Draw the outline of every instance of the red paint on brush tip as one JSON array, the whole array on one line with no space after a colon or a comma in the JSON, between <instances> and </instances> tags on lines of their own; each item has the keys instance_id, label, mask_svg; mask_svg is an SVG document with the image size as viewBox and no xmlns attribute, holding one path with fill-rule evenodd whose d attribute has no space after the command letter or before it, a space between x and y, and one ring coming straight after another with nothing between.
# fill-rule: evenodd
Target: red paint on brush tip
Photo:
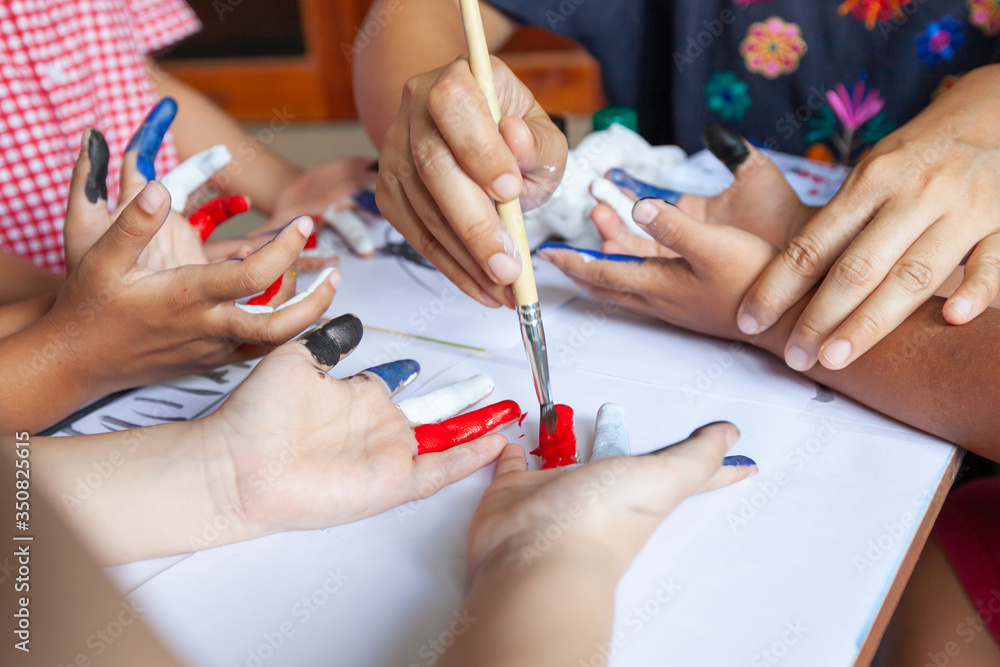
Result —
<instances>
[{"instance_id":1,"label":"red paint on brush tip","mask_svg":"<svg viewBox=\"0 0 1000 667\"><path fill-rule=\"evenodd\" d=\"M277 280L271 285L261 294L248 300L245 304L249 305L267 305L280 289L283 281L283 276L279 276Z\"/></svg>"},{"instance_id":2,"label":"red paint on brush tip","mask_svg":"<svg viewBox=\"0 0 1000 667\"><path fill-rule=\"evenodd\" d=\"M514 400L506 400L448 420L438 424L428 424L419 426L414 430L418 445L418 454L443 451L483 436L517 419L522 414L519 406Z\"/></svg>"},{"instance_id":3,"label":"red paint on brush tip","mask_svg":"<svg viewBox=\"0 0 1000 667\"><path fill-rule=\"evenodd\" d=\"M200 237L203 242L209 238L216 227L238 214L246 212L249 208L249 201L244 195L224 195L208 201L193 212L189 217L189 222L198 230Z\"/></svg>"},{"instance_id":4,"label":"red paint on brush tip","mask_svg":"<svg viewBox=\"0 0 1000 667\"><path fill-rule=\"evenodd\" d=\"M554 468L579 463L574 426L574 412L572 408L563 404L556 404L555 408L557 415L557 424L554 432L549 432L542 423L540 433L540 445L536 452L540 452L542 460L542 469Z\"/></svg>"}]
</instances>

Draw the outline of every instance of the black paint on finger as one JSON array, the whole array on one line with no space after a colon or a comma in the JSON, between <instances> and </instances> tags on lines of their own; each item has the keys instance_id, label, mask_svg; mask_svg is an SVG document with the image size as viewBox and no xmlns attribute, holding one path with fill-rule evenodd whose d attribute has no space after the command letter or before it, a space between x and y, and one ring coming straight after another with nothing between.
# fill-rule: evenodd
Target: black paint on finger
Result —
<instances>
[{"instance_id":1,"label":"black paint on finger","mask_svg":"<svg viewBox=\"0 0 1000 667\"><path fill-rule=\"evenodd\" d=\"M739 167L750 155L749 149L741 136L728 130L718 123L713 123L706 126L703 130L703 143L731 172L735 173Z\"/></svg>"},{"instance_id":2,"label":"black paint on finger","mask_svg":"<svg viewBox=\"0 0 1000 667\"><path fill-rule=\"evenodd\" d=\"M363 333L363 326L359 318L352 314L345 314L331 320L325 324L305 334L300 340L310 352L316 361L321 365L333 367L352 352L361 341Z\"/></svg>"},{"instance_id":3,"label":"black paint on finger","mask_svg":"<svg viewBox=\"0 0 1000 667\"><path fill-rule=\"evenodd\" d=\"M89 168L85 185L85 194L89 202L93 204L100 200L106 201L108 197L107 182L109 155L108 146L101 132L92 128L89 133L87 152L88 150Z\"/></svg>"}]
</instances>

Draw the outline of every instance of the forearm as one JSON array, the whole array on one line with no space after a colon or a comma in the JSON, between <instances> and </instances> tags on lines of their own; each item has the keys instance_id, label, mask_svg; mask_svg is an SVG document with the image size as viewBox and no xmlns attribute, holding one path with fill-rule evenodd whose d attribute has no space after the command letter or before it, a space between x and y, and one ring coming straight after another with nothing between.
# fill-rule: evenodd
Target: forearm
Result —
<instances>
[{"instance_id":1,"label":"forearm","mask_svg":"<svg viewBox=\"0 0 1000 667\"><path fill-rule=\"evenodd\" d=\"M225 144L233 156L233 161L213 178L211 184L222 191L249 196L255 208L269 216L280 192L294 182L301 174L301 170L269 150L245 132L241 125L203 95L183 82L162 72L157 72L154 78L158 95L174 97L178 103L178 114L171 129L180 157L184 159L217 144Z\"/></svg>"},{"instance_id":2,"label":"forearm","mask_svg":"<svg viewBox=\"0 0 1000 667\"><path fill-rule=\"evenodd\" d=\"M14 334L38 322L51 308L55 300L55 293L50 295L38 297L5 306L0 306L0 338Z\"/></svg>"},{"instance_id":3,"label":"forearm","mask_svg":"<svg viewBox=\"0 0 1000 667\"><path fill-rule=\"evenodd\" d=\"M621 573L610 557L581 545L562 544L529 560L519 548L511 548L502 555L492 557L482 566L458 615L461 632L454 630L455 643L439 660L442 667L476 664L480 667L535 666L591 664L612 632L615 589Z\"/></svg>"},{"instance_id":4,"label":"forearm","mask_svg":"<svg viewBox=\"0 0 1000 667\"><path fill-rule=\"evenodd\" d=\"M56 293L66 277L62 274L53 273L21 257L0 251L0 304L11 304L36 297Z\"/></svg>"},{"instance_id":5,"label":"forearm","mask_svg":"<svg viewBox=\"0 0 1000 667\"><path fill-rule=\"evenodd\" d=\"M1000 310L990 308L970 323L960 326L949 325L942 317L943 298L933 297L881 342L845 369L830 371L818 364L806 375L849 396L874 409L994 460L1000 460L1000 351ZM781 357L790 331L811 295L807 295L772 328L752 342Z\"/></svg>"},{"instance_id":6,"label":"forearm","mask_svg":"<svg viewBox=\"0 0 1000 667\"><path fill-rule=\"evenodd\" d=\"M35 432L51 425L88 401L103 395L104 383L95 377L75 351L77 339L85 333L83 324L73 322L62 326L49 317L44 317L34 324L0 340L0 376L4 379L0 386L0 429Z\"/></svg>"},{"instance_id":7,"label":"forearm","mask_svg":"<svg viewBox=\"0 0 1000 667\"><path fill-rule=\"evenodd\" d=\"M437 69L467 52L458 0L425 0L400 4L399 0L377 0L370 10L356 40L352 62L354 95L359 114L369 136L377 148L381 148L385 132L398 112L404 85L410 77ZM485 3L481 3L483 23L491 53L501 49L517 26L499 11ZM364 28L370 23L379 27L376 38L369 38Z\"/></svg>"},{"instance_id":8,"label":"forearm","mask_svg":"<svg viewBox=\"0 0 1000 667\"><path fill-rule=\"evenodd\" d=\"M35 439L32 444L35 469L43 489L63 512L68 522L91 552L105 565L194 551L204 547L246 539L235 516L226 516L227 526L220 528L213 476L204 458L212 456L202 419L191 422L174 423L97 435Z\"/></svg>"}]
</instances>

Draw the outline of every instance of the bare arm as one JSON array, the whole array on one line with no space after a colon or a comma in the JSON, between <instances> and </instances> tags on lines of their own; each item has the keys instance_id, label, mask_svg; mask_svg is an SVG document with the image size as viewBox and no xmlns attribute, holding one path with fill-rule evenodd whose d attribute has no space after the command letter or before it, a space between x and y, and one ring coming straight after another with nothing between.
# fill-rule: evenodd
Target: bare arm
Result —
<instances>
[{"instance_id":1,"label":"bare arm","mask_svg":"<svg viewBox=\"0 0 1000 667\"><path fill-rule=\"evenodd\" d=\"M23 300L54 293L58 290L65 278L63 274L56 274L36 265L28 260L6 252L0 251L0 305L16 303Z\"/></svg>"},{"instance_id":2,"label":"bare arm","mask_svg":"<svg viewBox=\"0 0 1000 667\"><path fill-rule=\"evenodd\" d=\"M53 305L55 298L54 293L46 296L41 296L5 306L0 307L0 338L11 335L28 327L38 322Z\"/></svg>"},{"instance_id":3,"label":"bare arm","mask_svg":"<svg viewBox=\"0 0 1000 667\"><path fill-rule=\"evenodd\" d=\"M375 0L364 23L375 22L382 28L369 42L363 25L358 33L352 66L355 101L362 121L371 140L381 150L384 134L398 112L404 85L410 77L439 68L466 53L466 44L457 0L425 0L401 3L397 0ZM490 5L483 3L481 8L484 27L491 53L500 50L516 29L515 23ZM388 16L392 19L379 21L379 16Z\"/></svg>"},{"instance_id":4,"label":"bare arm","mask_svg":"<svg viewBox=\"0 0 1000 667\"><path fill-rule=\"evenodd\" d=\"M240 124L202 94L181 81L160 70L156 70L152 63L150 69L157 93L162 97L171 96L178 101L178 113L171 129L180 157L184 159L217 144L226 144L233 156L233 161L213 179L212 184L224 191L249 195L254 206L269 216L281 192L301 177L302 171L268 149L246 133Z\"/></svg>"}]
</instances>

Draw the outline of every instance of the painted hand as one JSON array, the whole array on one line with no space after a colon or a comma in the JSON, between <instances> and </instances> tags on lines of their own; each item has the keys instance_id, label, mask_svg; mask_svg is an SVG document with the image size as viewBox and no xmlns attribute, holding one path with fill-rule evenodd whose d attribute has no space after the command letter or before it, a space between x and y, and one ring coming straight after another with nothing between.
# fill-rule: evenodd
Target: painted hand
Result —
<instances>
[{"instance_id":1,"label":"painted hand","mask_svg":"<svg viewBox=\"0 0 1000 667\"><path fill-rule=\"evenodd\" d=\"M676 199L676 205L694 218L711 224L729 226L749 232L776 246L781 246L804 226L818 210L802 203L777 166L757 149L737 135L716 124L705 127L703 138L704 145L731 170L735 177L734 183L722 193L713 197L673 193L638 180L619 168L612 170L605 176L633 201L645 197ZM605 241L602 250L607 253L646 256L677 257L675 253L647 237L632 234L616 211L621 209L616 205L621 196L615 191L606 191L592 192L600 203L591 211L591 217Z\"/></svg>"},{"instance_id":2,"label":"painted hand","mask_svg":"<svg viewBox=\"0 0 1000 667\"><path fill-rule=\"evenodd\" d=\"M528 471L524 449L515 444L508 445L501 454L494 481L484 494L471 524L467 552L470 579L488 562L501 563L518 558L530 565L533 559L580 549L608 553L620 576L655 529L687 496L725 486L750 476L758 471L755 462L744 456L723 457L737 443L739 432L733 425L723 422L707 425L694 432L688 440L638 457L631 457L623 410L615 404L604 404L598 414L593 460L589 463L561 469ZM569 517L571 526L560 525L560 535L543 554L536 547L539 532L546 535L555 517Z\"/></svg>"},{"instance_id":3,"label":"painted hand","mask_svg":"<svg viewBox=\"0 0 1000 667\"><path fill-rule=\"evenodd\" d=\"M104 194L93 189L94 173L106 172L107 151L102 156L92 148L104 141L95 130L87 130L71 184L66 230L105 230L78 261L63 286L51 311L42 320L66 337L75 357L87 373L94 396L263 354L303 330L328 307L340 275L334 274L310 295L292 305L269 314L249 314L236 307L234 300L255 294L274 282L294 262L313 226L309 219L300 219L287 226L273 241L245 259L207 265L188 265L158 271L142 263L143 255L168 216L168 191L158 182L147 182L112 223ZM288 291L270 302L274 304L290 296ZM195 230L182 220L187 231ZM98 155L93 163L89 155Z\"/></svg>"},{"instance_id":4,"label":"painted hand","mask_svg":"<svg viewBox=\"0 0 1000 667\"><path fill-rule=\"evenodd\" d=\"M886 336L931 296L969 253L964 280L942 308L946 321L962 325L979 315L1000 293L1000 198L996 184L1000 175L1000 132L995 121L999 68L990 65L970 73L906 125L882 140L854 170L835 197L794 237L748 291L739 309L740 329L752 334L771 327L789 308L817 284L821 285L789 335L784 356L790 367L800 370L811 368L817 361L829 369L844 368Z\"/></svg>"},{"instance_id":5,"label":"painted hand","mask_svg":"<svg viewBox=\"0 0 1000 667\"><path fill-rule=\"evenodd\" d=\"M746 290L777 252L776 248L753 234L732 227L712 225L695 219L678 208L657 199L644 199L635 204L632 218L660 245L677 255L673 257L656 256L641 257L576 249L562 244L545 244L539 249L538 257L554 264L583 289L595 297L687 329L727 339L749 340L736 326L736 310Z\"/></svg>"},{"instance_id":6,"label":"painted hand","mask_svg":"<svg viewBox=\"0 0 1000 667\"><path fill-rule=\"evenodd\" d=\"M401 109L384 137L376 196L379 209L413 247L465 292L487 306L514 305L507 288L521 272L521 260L495 209L495 201L507 201L520 197L523 208L533 208L548 198L561 180L567 156L566 140L526 88L500 60L493 58L493 71L503 118L499 131L466 59L462 58L445 67L410 79L404 88Z\"/></svg>"},{"instance_id":7,"label":"painted hand","mask_svg":"<svg viewBox=\"0 0 1000 667\"><path fill-rule=\"evenodd\" d=\"M465 433L451 442L448 449L432 453L420 453L412 423L449 417L492 391L492 382L482 376L396 406L389 399L418 375L420 365L409 359L371 368L346 380L336 380L326 373L357 346L362 336L362 324L354 315L343 315L279 348L264 358L219 410L203 420L207 443L205 476L214 490L218 508L239 507L247 538L284 530L317 528L345 523L376 514L409 501L426 497L495 460L507 441L502 435L487 435L490 429ZM515 405L512 421L520 414Z\"/></svg>"}]
</instances>

